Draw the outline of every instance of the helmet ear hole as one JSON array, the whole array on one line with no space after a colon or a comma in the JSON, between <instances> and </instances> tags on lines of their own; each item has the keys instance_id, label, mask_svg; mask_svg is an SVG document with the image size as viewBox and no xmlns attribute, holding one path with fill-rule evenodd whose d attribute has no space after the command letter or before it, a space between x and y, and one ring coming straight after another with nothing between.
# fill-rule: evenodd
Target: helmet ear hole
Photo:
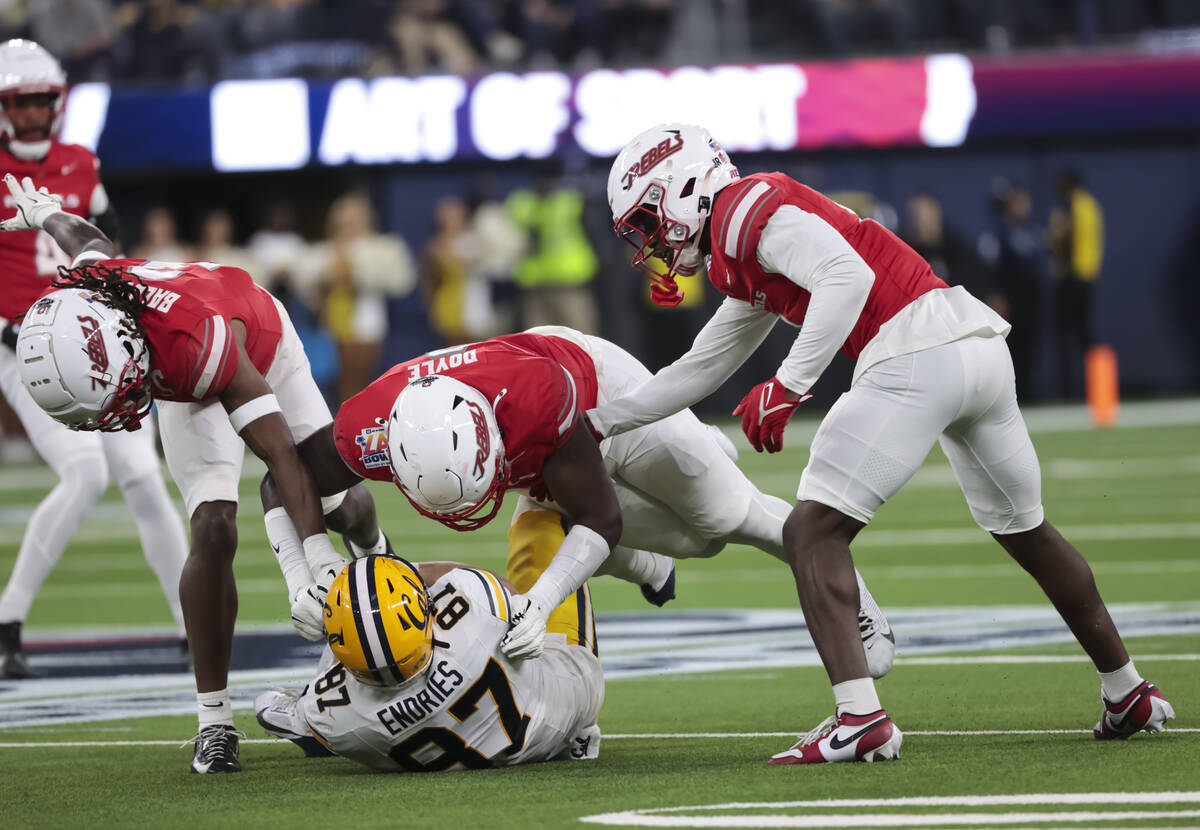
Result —
<instances>
[{"instance_id":1,"label":"helmet ear hole","mask_svg":"<svg viewBox=\"0 0 1200 830\"><path fill-rule=\"evenodd\" d=\"M690 177L685 183L680 193L680 198L686 198L692 195L697 181L695 177Z\"/></svg>"}]
</instances>

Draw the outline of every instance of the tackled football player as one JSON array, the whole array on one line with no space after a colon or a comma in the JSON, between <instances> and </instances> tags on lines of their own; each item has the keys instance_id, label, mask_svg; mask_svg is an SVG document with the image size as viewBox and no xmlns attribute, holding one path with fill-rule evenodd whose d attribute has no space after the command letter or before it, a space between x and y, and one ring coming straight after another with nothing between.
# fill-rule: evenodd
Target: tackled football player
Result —
<instances>
[{"instance_id":1,"label":"tackled football player","mask_svg":"<svg viewBox=\"0 0 1200 830\"><path fill-rule=\"evenodd\" d=\"M754 352L781 317L800 330L776 376L753 387L734 412L755 449L779 452L785 425L839 349L856 362L852 386L830 410L816 433L784 536L808 626L833 686L836 713L771 763L793 764L897 758L902 736L882 707L856 638L854 611L860 599L849 545L883 503L904 486L936 442L944 449L976 522L1036 579L1099 671L1104 710L1093 732L1101 741L1160 730L1174 712L1159 690L1139 676L1098 592L1091 570L1079 552L1044 518L1038 460L1017 403L1012 362L1004 340L1010 325L961 287L947 287L926 262L892 233L779 172L742 176L707 130L691 125L666 123L634 137L614 160L607 185L615 232L634 246L633 263L651 277L655 301L671 307L681 299L674 275L695 272L707 256L709 281L727 297L685 354L634 391L587 414L602 435L617 436L673 414L712 393ZM652 260L666 261L665 273L652 266Z\"/></svg>"},{"instance_id":2,"label":"tackled football player","mask_svg":"<svg viewBox=\"0 0 1200 830\"><path fill-rule=\"evenodd\" d=\"M566 536L559 515L532 509L529 541L511 554L508 567L515 584L485 570L451 563L424 563L414 566L401 559L373 556L354 561L336 577L329 590L325 624L328 645L314 680L299 691L276 688L261 694L254 703L258 720L269 734L292 740L310 756L335 753L380 771L423 771L477 769L559 759L583 760L597 757L601 735L597 720L605 693L589 590L586 583L549 614L544 652L537 660L516 660L505 655L499 645L508 632L514 593L530 588Z\"/></svg>"},{"instance_id":3,"label":"tackled football player","mask_svg":"<svg viewBox=\"0 0 1200 830\"><path fill-rule=\"evenodd\" d=\"M783 527L789 508L784 501L761 493L738 468L729 442L686 410L649 427L598 443L582 415L585 410L632 390L650 377L648 369L615 344L562 327L543 327L424 355L398 365L341 406L333 424L300 443L299 450L322 492L335 492L365 478L394 482L419 513L459 530L479 529L495 516L506 491L520 491L509 534L510 552L518 548L538 519L530 513L540 503L563 517L570 528L546 570L514 599L513 628L503 646L509 657L532 657L540 653L547 615L594 574L610 573L643 586L644 594L658 605L674 595L672 558L711 557L731 542L751 545L784 560ZM881 676L890 668L894 650L887 621L862 585L861 640L874 675ZM264 504L270 504L269 480L264 482ZM314 599L330 584L325 582L314 590Z\"/></svg>"},{"instance_id":4,"label":"tackled football player","mask_svg":"<svg viewBox=\"0 0 1200 830\"><path fill-rule=\"evenodd\" d=\"M4 177L18 213L0 224L2 231L44 230L74 261L27 313L15 344L22 380L33 399L54 418L77 430L135 430L157 399L167 465L183 496L190 519L191 545L178 587L193 657L200 726L190 770L203 773L240 771L238 733L234 730L227 681L237 601L232 563L237 543L236 517L240 471L246 445L265 462L279 483L280 496L303 541L304 556L281 567L306 571L308 581L328 563L342 561L328 539L323 513L329 513L329 525L344 532L360 554L384 552L387 545L375 522L373 503L364 488L320 500L293 443L332 421L330 413L310 375L308 360L284 309L243 270L210 263L169 263L117 258L111 241L95 226L62 210L58 198L10 175Z\"/></svg>"}]
</instances>

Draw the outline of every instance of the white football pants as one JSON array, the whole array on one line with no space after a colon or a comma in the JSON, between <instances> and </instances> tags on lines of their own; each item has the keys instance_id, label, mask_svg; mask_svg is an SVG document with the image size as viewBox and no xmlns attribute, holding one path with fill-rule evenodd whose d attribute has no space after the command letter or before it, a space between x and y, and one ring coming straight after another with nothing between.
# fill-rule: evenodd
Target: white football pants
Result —
<instances>
[{"instance_id":1,"label":"white football pants","mask_svg":"<svg viewBox=\"0 0 1200 830\"><path fill-rule=\"evenodd\" d=\"M946 454L976 522L989 533L1010 534L1034 529L1044 521L1039 463L1016 400L1013 364L1003 337L968 338L883 361L868 369L828 412L814 437L809 462L802 475L797 498L820 502L864 523L911 478L937 441Z\"/></svg>"},{"instance_id":2,"label":"white football pants","mask_svg":"<svg viewBox=\"0 0 1200 830\"><path fill-rule=\"evenodd\" d=\"M22 385L16 356L9 348L0 346L0 391L17 414L36 451L57 474L60 480L31 515L9 580L0 599L0 622L24 621L43 582L59 560L82 519L106 490L111 472L133 513L144 555L160 583L179 631L184 632L178 592L179 578L188 547L180 516L166 489L158 462L153 421L147 417L139 431L114 433L74 432L44 413Z\"/></svg>"}]
</instances>

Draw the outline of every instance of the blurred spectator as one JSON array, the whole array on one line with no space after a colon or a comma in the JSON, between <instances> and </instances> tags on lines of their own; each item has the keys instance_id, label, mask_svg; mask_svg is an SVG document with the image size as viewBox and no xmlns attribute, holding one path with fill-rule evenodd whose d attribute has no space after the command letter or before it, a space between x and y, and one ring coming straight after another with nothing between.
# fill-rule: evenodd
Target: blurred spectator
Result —
<instances>
[{"instance_id":1,"label":"blurred spectator","mask_svg":"<svg viewBox=\"0 0 1200 830\"><path fill-rule=\"evenodd\" d=\"M39 0L29 6L29 24L32 37L60 59L69 77L77 82L107 77L111 68L113 43L117 32L111 0Z\"/></svg>"},{"instance_id":2,"label":"blurred spectator","mask_svg":"<svg viewBox=\"0 0 1200 830\"><path fill-rule=\"evenodd\" d=\"M327 221L327 240L313 248L312 263L323 276L323 318L325 327L337 343L341 366L337 397L342 401L362 390L375 376L388 325L387 298L409 294L416 285L416 271L407 247L398 236L377 233L374 211L366 195L352 191L331 204Z\"/></svg>"},{"instance_id":3,"label":"blurred spectator","mask_svg":"<svg viewBox=\"0 0 1200 830\"><path fill-rule=\"evenodd\" d=\"M249 252L257 264L257 270L253 274L256 281L272 293L287 309L305 349L314 379L325 396L336 405L337 383L341 371L336 343L319 325L319 274L311 262L308 243L295 231L295 207L289 200L277 200L267 208L266 225L251 236L248 246Z\"/></svg>"},{"instance_id":4,"label":"blurred spectator","mask_svg":"<svg viewBox=\"0 0 1200 830\"><path fill-rule=\"evenodd\" d=\"M197 6L174 0L140 0L140 2L125 2L118 8L115 19L125 30L123 48L122 75L141 80L204 80L215 75L219 52L225 45L211 19Z\"/></svg>"},{"instance_id":5,"label":"blurred spectator","mask_svg":"<svg viewBox=\"0 0 1200 830\"><path fill-rule=\"evenodd\" d=\"M522 328L544 325L564 325L592 335L598 332L598 316L590 284L597 268L597 260L583 226L583 196L578 189L567 186L557 176L543 176L535 190L523 189L512 192L505 205L512 220L526 232L528 240L525 256L518 262L515 271L515 281L518 288Z\"/></svg>"},{"instance_id":6,"label":"blurred spectator","mask_svg":"<svg viewBox=\"0 0 1200 830\"><path fill-rule=\"evenodd\" d=\"M475 241L474 259L472 264L467 317L473 340L516 330L517 323L516 292L514 281L514 270L524 251L526 238L521 228L515 224L502 203L490 198L485 189L479 188L469 197L469 204L473 206L471 217L471 232Z\"/></svg>"},{"instance_id":7,"label":"blurred spectator","mask_svg":"<svg viewBox=\"0 0 1200 830\"><path fill-rule=\"evenodd\" d=\"M990 200L997 219L995 230L983 233L979 239L979 251L984 264L990 268L994 292L988 301L1013 327L1007 339L1014 365L1018 398L1025 403L1031 399L1035 357L1040 293L1046 250L1040 230L1032 223L1032 202L1027 188L1004 179L997 179L992 183Z\"/></svg>"},{"instance_id":8,"label":"blurred spectator","mask_svg":"<svg viewBox=\"0 0 1200 830\"><path fill-rule=\"evenodd\" d=\"M256 259L248 249L234 244L234 227L232 218L229 212L222 208L216 208L206 214L201 225L199 240L195 253L197 260L242 268L257 280L260 267Z\"/></svg>"},{"instance_id":9,"label":"blurred spectator","mask_svg":"<svg viewBox=\"0 0 1200 830\"><path fill-rule=\"evenodd\" d=\"M1061 172L1056 181L1057 206L1051 214L1048 233L1052 270L1057 281L1055 312L1059 366L1059 392L1063 397L1078 398L1084 393L1083 376L1084 358L1088 349L1095 343L1093 324L1093 285L1101 270L1104 247L1104 226L1102 209L1094 197L1085 189L1081 175L1077 171L1068 169Z\"/></svg>"},{"instance_id":10,"label":"blurred spectator","mask_svg":"<svg viewBox=\"0 0 1200 830\"><path fill-rule=\"evenodd\" d=\"M467 204L456 196L444 196L435 206L434 231L427 244L422 265L422 291L432 327L445 345L456 345L473 339L466 321L467 293L469 261L473 244L469 231Z\"/></svg>"},{"instance_id":11,"label":"blurred spectator","mask_svg":"<svg viewBox=\"0 0 1200 830\"><path fill-rule=\"evenodd\" d=\"M455 4L446 0L399 0L388 27L398 55L399 68L406 73L415 74L432 71L468 74L478 71L481 60L459 24L455 11Z\"/></svg>"},{"instance_id":12,"label":"blurred spectator","mask_svg":"<svg viewBox=\"0 0 1200 830\"><path fill-rule=\"evenodd\" d=\"M911 47L912 23L912 11L907 0L808 0L833 56L844 57L857 52L908 51Z\"/></svg>"},{"instance_id":13,"label":"blurred spectator","mask_svg":"<svg viewBox=\"0 0 1200 830\"><path fill-rule=\"evenodd\" d=\"M143 216L140 242L133 248L133 256L137 258L162 262L185 262L193 259L187 247L176 239L176 222L171 210L163 205L149 209Z\"/></svg>"},{"instance_id":14,"label":"blurred spectator","mask_svg":"<svg viewBox=\"0 0 1200 830\"><path fill-rule=\"evenodd\" d=\"M259 269L254 278L293 311L304 270L304 261L308 248L306 241L295 230L295 209L293 203L287 200L280 200L271 204L267 211L266 224L252 235L249 241L249 250L259 264ZM312 301L312 296L305 296L305 304Z\"/></svg>"},{"instance_id":15,"label":"blurred spectator","mask_svg":"<svg viewBox=\"0 0 1200 830\"><path fill-rule=\"evenodd\" d=\"M928 262L937 276L950 285L962 285L977 297L987 300L990 291L975 254L974 247L956 230L945 223L941 202L933 193L922 191L911 196L907 202L905 222L902 228L901 237Z\"/></svg>"}]
</instances>

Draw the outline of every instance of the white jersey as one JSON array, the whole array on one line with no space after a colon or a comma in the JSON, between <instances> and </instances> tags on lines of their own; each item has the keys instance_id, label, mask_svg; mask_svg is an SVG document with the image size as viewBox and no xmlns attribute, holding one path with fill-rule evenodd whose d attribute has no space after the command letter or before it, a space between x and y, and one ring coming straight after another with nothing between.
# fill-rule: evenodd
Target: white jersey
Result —
<instances>
[{"instance_id":1,"label":"white jersey","mask_svg":"<svg viewBox=\"0 0 1200 830\"><path fill-rule=\"evenodd\" d=\"M462 567L446 574L428 589L435 623L433 656L426 671L400 685L380 687L360 683L338 663L305 688L298 705L312 732L337 753L381 771L425 771L484 768L564 758L595 758L599 740L597 719L603 700L603 676L599 660L587 647L568 645L562 635L547 634L545 654L535 660L509 661L497 647L508 630L508 593L488 573Z\"/></svg>"}]
</instances>

